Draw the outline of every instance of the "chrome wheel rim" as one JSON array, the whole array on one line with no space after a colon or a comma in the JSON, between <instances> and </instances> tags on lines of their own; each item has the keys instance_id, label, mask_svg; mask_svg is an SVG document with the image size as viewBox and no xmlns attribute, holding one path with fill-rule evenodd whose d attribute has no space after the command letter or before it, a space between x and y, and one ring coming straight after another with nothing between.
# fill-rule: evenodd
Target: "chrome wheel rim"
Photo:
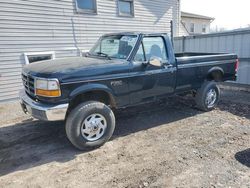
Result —
<instances>
[{"instance_id":1,"label":"chrome wheel rim","mask_svg":"<svg viewBox=\"0 0 250 188\"><path fill-rule=\"evenodd\" d=\"M215 89L210 89L207 94L206 99L206 104L208 108L214 107L215 104L217 100L217 93Z\"/></svg>"},{"instance_id":2,"label":"chrome wheel rim","mask_svg":"<svg viewBox=\"0 0 250 188\"><path fill-rule=\"evenodd\" d=\"M86 118L84 120L81 126L81 135L88 141L95 141L101 138L104 134L107 127L107 122L104 116L100 114L95 113L90 115Z\"/></svg>"}]
</instances>

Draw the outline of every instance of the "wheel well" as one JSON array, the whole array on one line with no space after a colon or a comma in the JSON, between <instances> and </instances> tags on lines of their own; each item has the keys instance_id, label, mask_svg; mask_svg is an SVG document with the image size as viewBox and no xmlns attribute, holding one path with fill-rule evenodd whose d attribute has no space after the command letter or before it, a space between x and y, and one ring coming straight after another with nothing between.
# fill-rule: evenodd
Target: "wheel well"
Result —
<instances>
[{"instance_id":1,"label":"wheel well","mask_svg":"<svg viewBox=\"0 0 250 188\"><path fill-rule=\"evenodd\" d=\"M212 80L219 82L217 81L222 81L223 75L224 73L220 70L215 70L211 72L210 72L207 77L208 82L209 81L213 81Z\"/></svg>"},{"instance_id":2,"label":"wheel well","mask_svg":"<svg viewBox=\"0 0 250 188\"><path fill-rule=\"evenodd\" d=\"M111 107L111 108L115 108L115 102L112 96L107 92L100 90L93 90L95 91L90 91L80 94L75 97L71 101L69 105L68 113L73 109L79 104L88 101L96 101L101 102Z\"/></svg>"}]
</instances>

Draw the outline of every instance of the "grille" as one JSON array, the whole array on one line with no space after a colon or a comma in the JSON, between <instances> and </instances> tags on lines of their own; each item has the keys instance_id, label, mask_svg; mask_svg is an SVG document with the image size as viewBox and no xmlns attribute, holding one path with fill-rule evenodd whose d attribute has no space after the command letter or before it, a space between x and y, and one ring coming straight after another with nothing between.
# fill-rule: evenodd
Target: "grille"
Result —
<instances>
[{"instance_id":1,"label":"grille","mask_svg":"<svg viewBox=\"0 0 250 188\"><path fill-rule=\"evenodd\" d=\"M24 74L23 72L22 74L22 78L23 84L27 93L33 96L35 96L34 83L34 78L32 76Z\"/></svg>"}]
</instances>

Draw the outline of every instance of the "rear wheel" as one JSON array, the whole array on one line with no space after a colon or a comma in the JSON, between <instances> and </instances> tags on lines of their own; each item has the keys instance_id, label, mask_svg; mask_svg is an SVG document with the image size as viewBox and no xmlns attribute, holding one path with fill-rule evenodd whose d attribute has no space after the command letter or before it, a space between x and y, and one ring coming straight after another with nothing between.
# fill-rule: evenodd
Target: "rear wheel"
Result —
<instances>
[{"instance_id":1,"label":"rear wheel","mask_svg":"<svg viewBox=\"0 0 250 188\"><path fill-rule=\"evenodd\" d=\"M196 103L198 108L204 111L209 111L215 108L215 107L218 103L220 96L220 90L216 84L216 83L212 81L210 82L205 82L200 89L199 88L196 94Z\"/></svg>"},{"instance_id":2,"label":"rear wheel","mask_svg":"<svg viewBox=\"0 0 250 188\"><path fill-rule=\"evenodd\" d=\"M102 145L111 138L115 128L115 119L114 115L112 111L109 107L102 103L93 101L88 101L90 102L85 102L79 105L74 109L70 113L66 121L66 125L65 125L67 137L74 146L81 150L88 148L93 148L98 147Z\"/></svg>"}]
</instances>

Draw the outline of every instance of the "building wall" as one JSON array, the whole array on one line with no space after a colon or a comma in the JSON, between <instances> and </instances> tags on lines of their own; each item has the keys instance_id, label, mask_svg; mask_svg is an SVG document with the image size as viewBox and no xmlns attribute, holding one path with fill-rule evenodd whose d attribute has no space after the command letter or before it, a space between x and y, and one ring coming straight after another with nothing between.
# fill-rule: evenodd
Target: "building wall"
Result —
<instances>
[{"instance_id":1,"label":"building wall","mask_svg":"<svg viewBox=\"0 0 250 188\"><path fill-rule=\"evenodd\" d=\"M234 53L238 55L240 61L238 73L237 82L243 84L250 84L250 29L241 29L243 30L231 31L200 35L183 37L179 37L175 38L174 43L175 51L176 53L185 52L194 52L217 53Z\"/></svg>"},{"instance_id":2,"label":"building wall","mask_svg":"<svg viewBox=\"0 0 250 188\"><path fill-rule=\"evenodd\" d=\"M192 18L182 17L181 20L185 25L185 26L190 34L192 34L191 30L190 31L191 23L195 24L194 25L194 32L193 34L201 34L203 33L202 28L204 24L206 27L206 32L204 33L209 33L210 31L210 20L202 19ZM179 36L181 36L180 34Z\"/></svg>"},{"instance_id":3,"label":"building wall","mask_svg":"<svg viewBox=\"0 0 250 188\"><path fill-rule=\"evenodd\" d=\"M186 29L183 23L181 23L179 29L179 35L177 36L188 36L189 34L188 30Z\"/></svg>"},{"instance_id":4,"label":"building wall","mask_svg":"<svg viewBox=\"0 0 250 188\"><path fill-rule=\"evenodd\" d=\"M179 5L179 0L134 0L135 17L118 17L117 0L97 0L97 14L90 14L76 13L75 0L17 0L13 1L5 0L1 0L0 13L0 102L12 99L17 98L18 92L22 87L20 75L22 67L25 63L24 53L53 51L55 54L55 58L60 58L81 55L81 51L90 49L99 36L105 33L127 31L158 32L170 32L170 20L173 20L175 36L178 31L178 26L180 14Z\"/></svg>"}]
</instances>

